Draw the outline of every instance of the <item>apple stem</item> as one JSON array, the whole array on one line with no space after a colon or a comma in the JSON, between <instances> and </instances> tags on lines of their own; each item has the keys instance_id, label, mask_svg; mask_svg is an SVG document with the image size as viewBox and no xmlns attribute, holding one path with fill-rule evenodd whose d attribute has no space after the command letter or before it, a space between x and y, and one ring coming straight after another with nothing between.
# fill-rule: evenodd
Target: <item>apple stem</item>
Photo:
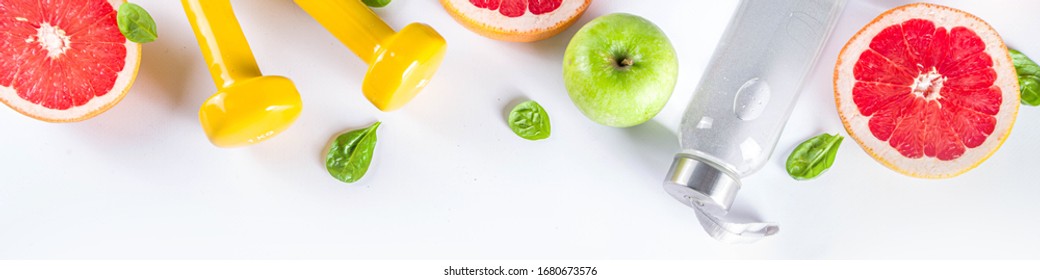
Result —
<instances>
[{"instance_id":1,"label":"apple stem","mask_svg":"<svg viewBox=\"0 0 1040 280\"><path fill-rule=\"evenodd\" d=\"M631 58L625 57L626 58L617 59L615 60L615 64L618 69L625 70L631 67L634 63L634 62Z\"/></svg>"}]
</instances>

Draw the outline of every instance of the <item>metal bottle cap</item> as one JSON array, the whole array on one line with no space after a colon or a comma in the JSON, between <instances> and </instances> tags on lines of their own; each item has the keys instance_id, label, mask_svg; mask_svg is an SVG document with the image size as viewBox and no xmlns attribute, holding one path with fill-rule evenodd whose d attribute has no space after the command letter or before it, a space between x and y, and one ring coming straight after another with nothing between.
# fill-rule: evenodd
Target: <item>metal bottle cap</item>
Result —
<instances>
[{"instance_id":1,"label":"metal bottle cap","mask_svg":"<svg viewBox=\"0 0 1040 280\"><path fill-rule=\"evenodd\" d=\"M739 177L720 166L702 158L692 155L681 153L676 155L665 181L664 188L669 194L690 207L702 209L711 214L721 216L727 214L741 186Z\"/></svg>"}]
</instances>

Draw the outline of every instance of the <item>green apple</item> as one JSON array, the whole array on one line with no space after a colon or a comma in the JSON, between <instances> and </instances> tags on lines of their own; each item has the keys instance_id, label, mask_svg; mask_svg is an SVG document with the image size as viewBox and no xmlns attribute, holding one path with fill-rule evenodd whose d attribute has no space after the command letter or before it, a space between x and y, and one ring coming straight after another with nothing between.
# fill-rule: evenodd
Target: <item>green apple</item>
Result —
<instances>
[{"instance_id":1,"label":"green apple","mask_svg":"<svg viewBox=\"0 0 1040 280\"><path fill-rule=\"evenodd\" d=\"M599 17L584 25L571 40L566 50L563 65L564 83L572 101L586 117L600 124L616 127L628 127L644 123L657 115L670 98L677 80L678 64L675 51L670 41L660 28L644 18L630 14L616 13Z\"/></svg>"}]
</instances>

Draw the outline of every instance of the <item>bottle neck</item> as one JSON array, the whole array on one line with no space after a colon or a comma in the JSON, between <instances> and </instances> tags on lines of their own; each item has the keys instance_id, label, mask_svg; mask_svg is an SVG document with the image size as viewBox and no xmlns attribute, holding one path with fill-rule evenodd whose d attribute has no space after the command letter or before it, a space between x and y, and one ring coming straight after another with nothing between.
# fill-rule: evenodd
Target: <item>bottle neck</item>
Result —
<instances>
[{"instance_id":1,"label":"bottle neck","mask_svg":"<svg viewBox=\"0 0 1040 280\"><path fill-rule=\"evenodd\" d=\"M666 191L671 195L688 206L702 209L716 215L725 215L732 204L741 186L738 175L709 159L687 154L677 154L665 180L664 186Z\"/></svg>"}]
</instances>

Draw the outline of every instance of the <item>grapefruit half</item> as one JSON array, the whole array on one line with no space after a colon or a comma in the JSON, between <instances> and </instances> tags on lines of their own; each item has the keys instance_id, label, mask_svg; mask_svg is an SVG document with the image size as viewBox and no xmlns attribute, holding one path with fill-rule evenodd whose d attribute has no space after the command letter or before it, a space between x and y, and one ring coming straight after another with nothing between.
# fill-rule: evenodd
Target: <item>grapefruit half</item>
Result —
<instances>
[{"instance_id":1,"label":"grapefruit half","mask_svg":"<svg viewBox=\"0 0 1040 280\"><path fill-rule=\"evenodd\" d=\"M0 4L0 101L24 115L49 122L68 122L84 120L107 110L123 98L135 78L140 59L140 45L126 39L119 30L116 20L116 10L125 0L3 0Z\"/></svg>"},{"instance_id":2,"label":"grapefruit half","mask_svg":"<svg viewBox=\"0 0 1040 280\"><path fill-rule=\"evenodd\" d=\"M592 0L439 0L445 9L459 22L464 26L474 32L493 39L517 42L530 42L549 38L559 33L575 22L590 4Z\"/></svg>"},{"instance_id":3,"label":"grapefruit half","mask_svg":"<svg viewBox=\"0 0 1040 280\"><path fill-rule=\"evenodd\" d=\"M1006 139L1016 118L1019 102L1019 90L1015 70L1006 47L997 32L981 19L962 11L938 5L918 3L898 7L883 13L864 27L850 39L839 55L834 74L834 86L837 109L847 131L868 154L889 168L913 177L940 178L957 176L977 166L995 152Z\"/></svg>"}]
</instances>

